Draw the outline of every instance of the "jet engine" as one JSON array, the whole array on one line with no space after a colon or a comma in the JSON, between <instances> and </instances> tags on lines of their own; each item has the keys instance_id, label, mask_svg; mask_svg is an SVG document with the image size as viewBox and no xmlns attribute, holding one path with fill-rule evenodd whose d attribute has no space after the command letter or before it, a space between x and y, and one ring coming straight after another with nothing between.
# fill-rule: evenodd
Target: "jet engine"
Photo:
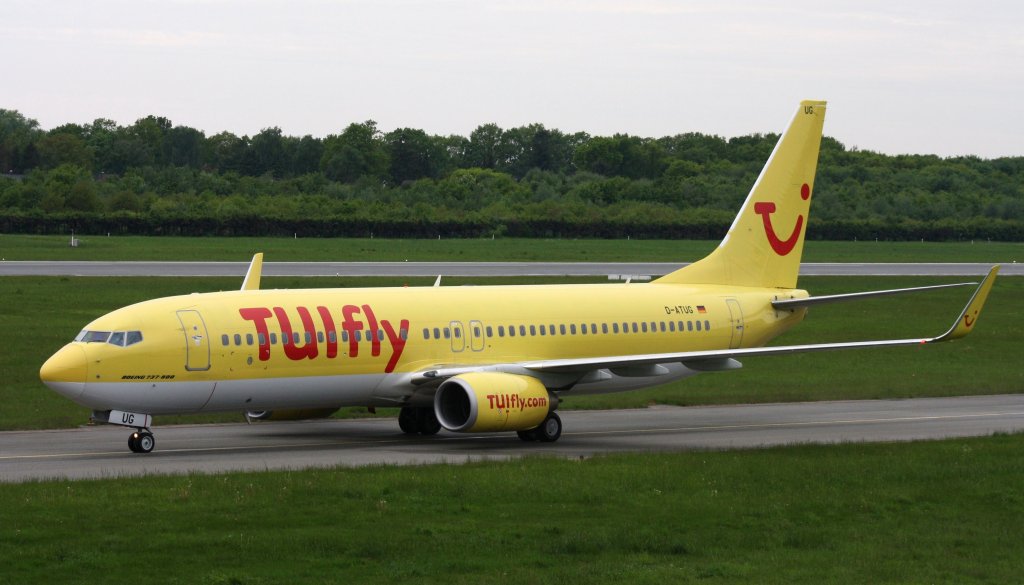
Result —
<instances>
[{"instance_id":1,"label":"jet engine","mask_svg":"<svg viewBox=\"0 0 1024 585\"><path fill-rule=\"evenodd\" d=\"M439 386L434 398L434 409L438 420L444 428L456 432L480 432L523 431L534 428L541 424L558 403L557 397L549 392L541 382L532 377L504 373L479 372L464 374L450 378Z\"/></svg>"},{"instance_id":2,"label":"jet engine","mask_svg":"<svg viewBox=\"0 0 1024 585\"><path fill-rule=\"evenodd\" d=\"M249 411L245 413L247 419L251 421L253 420L266 421L302 420L327 418L340 409L336 407L333 408L286 409L269 411Z\"/></svg>"}]
</instances>

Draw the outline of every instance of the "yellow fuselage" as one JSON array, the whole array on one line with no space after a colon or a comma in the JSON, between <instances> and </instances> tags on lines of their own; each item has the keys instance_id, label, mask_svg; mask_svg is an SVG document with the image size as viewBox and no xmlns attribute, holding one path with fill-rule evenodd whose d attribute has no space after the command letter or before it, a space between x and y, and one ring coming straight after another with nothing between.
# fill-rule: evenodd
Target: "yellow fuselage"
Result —
<instances>
[{"instance_id":1,"label":"yellow fuselage","mask_svg":"<svg viewBox=\"0 0 1024 585\"><path fill-rule=\"evenodd\" d=\"M442 366L494 366L540 360L664 353L761 346L803 319L804 310L778 311L769 304L773 299L805 297L805 291L731 286L626 284L618 285L572 285L231 291L170 297L143 302L111 312L86 326L88 332L140 331L143 340L127 346L83 341L71 342L48 362L50 380L66 378L60 392L95 410L119 408L154 414L205 411L242 411L255 409L403 405L416 399L409 377L420 370ZM659 384L695 373L679 364L658 375L613 375L591 382L566 378L562 395L617 391Z\"/></svg>"}]
</instances>

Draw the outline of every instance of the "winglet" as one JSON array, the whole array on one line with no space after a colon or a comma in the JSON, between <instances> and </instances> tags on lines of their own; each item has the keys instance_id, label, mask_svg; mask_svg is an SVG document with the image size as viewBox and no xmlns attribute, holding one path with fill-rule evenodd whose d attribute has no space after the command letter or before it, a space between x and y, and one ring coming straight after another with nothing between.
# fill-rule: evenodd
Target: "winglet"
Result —
<instances>
[{"instance_id":1,"label":"winglet","mask_svg":"<svg viewBox=\"0 0 1024 585\"><path fill-rule=\"evenodd\" d=\"M262 270L263 253L256 253L253 257L246 275L241 287L241 290L259 290Z\"/></svg>"},{"instance_id":2,"label":"winglet","mask_svg":"<svg viewBox=\"0 0 1024 585\"><path fill-rule=\"evenodd\" d=\"M941 336L926 340L926 344L957 339L965 336L972 331L993 285L1000 266L996 265L992 267L988 274L981 283L957 319L949 330Z\"/></svg>"}]
</instances>

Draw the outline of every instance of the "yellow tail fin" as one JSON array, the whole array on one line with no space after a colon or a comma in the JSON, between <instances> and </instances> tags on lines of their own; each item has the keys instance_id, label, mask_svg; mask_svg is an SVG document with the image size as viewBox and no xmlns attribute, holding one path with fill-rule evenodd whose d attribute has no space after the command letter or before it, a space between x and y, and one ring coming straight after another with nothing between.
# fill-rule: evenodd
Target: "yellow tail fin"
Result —
<instances>
[{"instance_id":1,"label":"yellow tail fin","mask_svg":"<svg viewBox=\"0 0 1024 585\"><path fill-rule=\"evenodd\" d=\"M803 101L788 128L780 139L722 242L711 254L701 260L658 279L654 283L722 284L740 286L794 288L797 281L826 108L825 101Z\"/></svg>"}]
</instances>

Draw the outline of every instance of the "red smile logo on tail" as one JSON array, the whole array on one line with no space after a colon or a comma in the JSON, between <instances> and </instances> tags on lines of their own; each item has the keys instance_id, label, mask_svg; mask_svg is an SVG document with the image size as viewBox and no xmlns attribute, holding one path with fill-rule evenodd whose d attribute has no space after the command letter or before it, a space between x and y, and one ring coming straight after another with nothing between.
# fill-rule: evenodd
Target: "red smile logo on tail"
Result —
<instances>
[{"instance_id":1,"label":"red smile logo on tail","mask_svg":"<svg viewBox=\"0 0 1024 585\"><path fill-rule=\"evenodd\" d=\"M754 206L754 212L762 216L765 232L770 245L775 252L780 256L784 256L790 253L793 249L798 241L804 218L799 214L791 235L784 240L777 235L771 221L771 214L775 212L777 206L772 202L757 202ZM810 196L810 186L806 183L801 186L801 198L807 200Z\"/></svg>"}]
</instances>

